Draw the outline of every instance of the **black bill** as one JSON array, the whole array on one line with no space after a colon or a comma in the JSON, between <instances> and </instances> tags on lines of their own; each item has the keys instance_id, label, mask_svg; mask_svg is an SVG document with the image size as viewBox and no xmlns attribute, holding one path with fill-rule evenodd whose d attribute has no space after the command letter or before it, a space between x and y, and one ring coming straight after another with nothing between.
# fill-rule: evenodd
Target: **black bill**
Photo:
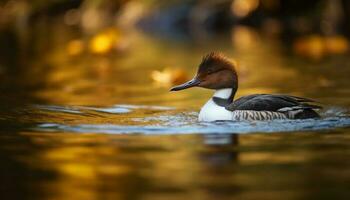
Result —
<instances>
[{"instance_id":1,"label":"black bill","mask_svg":"<svg viewBox=\"0 0 350 200\"><path fill-rule=\"evenodd\" d=\"M193 79L187 82L180 85L174 87L169 90L172 91L177 91L189 88L196 86L197 86L201 83L200 82L198 79L194 78Z\"/></svg>"}]
</instances>

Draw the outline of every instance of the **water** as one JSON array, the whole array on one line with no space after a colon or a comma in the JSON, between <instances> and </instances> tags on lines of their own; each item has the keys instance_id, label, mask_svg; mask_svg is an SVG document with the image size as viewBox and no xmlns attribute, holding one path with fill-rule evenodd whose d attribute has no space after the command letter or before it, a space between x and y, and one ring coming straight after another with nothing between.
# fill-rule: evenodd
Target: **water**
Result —
<instances>
[{"instance_id":1,"label":"water","mask_svg":"<svg viewBox=\"0 0 350 200\"><path fill-rule=\"evenodd\" d=\"M37 109L47 114L59 114L72 115L76 118L80 118L78 124L62 123L55 123L54 121L49 123L38 123L29 130L48 132L65 132L88 133L123 134L141 133L142 134L193 134L191 133L204 134L216 133L219 134L227 134L234 133L239 134L259 132L284 132L325 130L346 127L350 127L350 119L345 110L342 111L335 108L330 108L320 113L323 118L317 119L295 120L253 121L234 122L226 121L210 123L206 122L198 122L197 118L198 112L182 112L171 107L154 106L120 105L116 105L112 107L101 108L81 106L80 107L44 106L37 105L33 107L33 111L38 111ZM111 118L116 117L125 119L118 124L114 122L108 123L88 124L92 115L95 120L101 121L105 118ZM128 117L132 112L139 113L139 115L145 117Z\"/></svg>"},{"instance_id":2,"label":"water","mask_svg":"<svg viewBox=\"0 0 350 200\"><path fill-rule=\"evenodd\" d=\"M42 23L29 30L28 39L18 36L16 44L27 56L12 52L16 59L7 61L12 67L1 67L0 148L1 194L4 199L231 199L349 199L350 177L350 122L348 109L350 105L349 56L340 55L317 62L305 60L291 55L283 42L260 35L250 29L244 30L249 40L235 40L234 34L212 38L201 41L166 41L138 32L120 32L125 49L98 55L90 54L86 48L80 55L67 55L67 46L74 39L88 35L56 22L46 24ZM211 95L210 91L195 89L174 93L169 92L170 85L153 82L151 78L152 71L167 68L180 68L191 78L202 55L213 50L220 50L239 59L240 87L237 96L255 93L284 93L314 98L325 105L321 119L263 122L231 122L197 123L198 110ZM48 30L55 30L51 35L43 34Z\"/></svg>"}]
</instances>

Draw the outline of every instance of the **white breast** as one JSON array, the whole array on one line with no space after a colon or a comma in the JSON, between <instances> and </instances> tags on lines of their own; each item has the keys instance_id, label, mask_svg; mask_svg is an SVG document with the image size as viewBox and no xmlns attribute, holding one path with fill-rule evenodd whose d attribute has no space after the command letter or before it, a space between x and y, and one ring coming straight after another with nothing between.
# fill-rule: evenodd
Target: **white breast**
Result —
<instances>
[{"instance_id":1,"label":"white breast","mask_svg":"<svg viewBox=\"0 0 350 200\"><path fill-rule=\"evenodd\" d=\"M216 104L214 102L211 98L201 109L199 115L199 121L209 121L228 120L232 120L232 112L227 110L223 107L219 106ZM226 99L230 97L232 92L232 88L226 88L224 89L216 90L213 96Z\"/></svg>"},{"instance_id":2,"label":"white breast","mask_svg":"<svg viewBox=\"0 0 350 200\"><path fill-rule=\"evenodd\" d=\"M201 109L199 115L199 121L209 121L228 120L232 120L232 112L227 110L223 107L219 106L214 103L212 99L210 99Z\"/></svg>"}]
</instances>

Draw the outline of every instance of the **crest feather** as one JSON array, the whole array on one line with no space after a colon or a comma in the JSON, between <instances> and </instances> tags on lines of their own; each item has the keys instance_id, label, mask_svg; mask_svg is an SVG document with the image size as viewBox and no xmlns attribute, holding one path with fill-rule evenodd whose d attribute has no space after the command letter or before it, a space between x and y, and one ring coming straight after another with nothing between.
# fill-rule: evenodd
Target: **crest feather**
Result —
<instances>
[{"instance_id":1,"label":"crest feather","mask_svg":"<svg viewBox=\"0 0 350 200\"><path fill-rule=\"evenodd\" d=\"M236 67L238 64L235 60L228 58L223 54L219 52L211 52L203 57L201 65L207 65L211 63L215 63L216 62L226 64L228 66Z\"/></svg>"}]
</instances>

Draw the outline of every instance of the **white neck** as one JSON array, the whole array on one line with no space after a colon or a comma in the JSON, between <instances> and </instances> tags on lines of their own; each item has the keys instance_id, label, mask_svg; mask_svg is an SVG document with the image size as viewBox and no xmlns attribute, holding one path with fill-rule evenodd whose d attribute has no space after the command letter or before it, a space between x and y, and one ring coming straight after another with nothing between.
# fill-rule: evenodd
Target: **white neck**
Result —
<instances>
[{"instance_id":1,"label":"white neck","mask_svg":"<svg viewBox=\"0 0 350 200\"><path fill-rule=\"evenodd\" d=\"M226 120L232 120L232 112L228 110L224 107L217 105L214 101L212 97L206 104L202 107L198 117L200 122L201 121L207 121ZM232 92L232 88L224 88L226 89L222 89L216 90L213 96L216 97L226 99L230 98Z\"/></svg>"},{"instance_id":2,"label":"white neck","mask_svg":"<svg viewBox=\"0 0 350 200\"><path fill-rule=\"evenodd\" d=\"M226 88L222 89L216 90L213 96L215 97L224 98L222 99L227 99L231 96L232 92L232 89L230 88Z\"/></svg>"}]
</instances>

